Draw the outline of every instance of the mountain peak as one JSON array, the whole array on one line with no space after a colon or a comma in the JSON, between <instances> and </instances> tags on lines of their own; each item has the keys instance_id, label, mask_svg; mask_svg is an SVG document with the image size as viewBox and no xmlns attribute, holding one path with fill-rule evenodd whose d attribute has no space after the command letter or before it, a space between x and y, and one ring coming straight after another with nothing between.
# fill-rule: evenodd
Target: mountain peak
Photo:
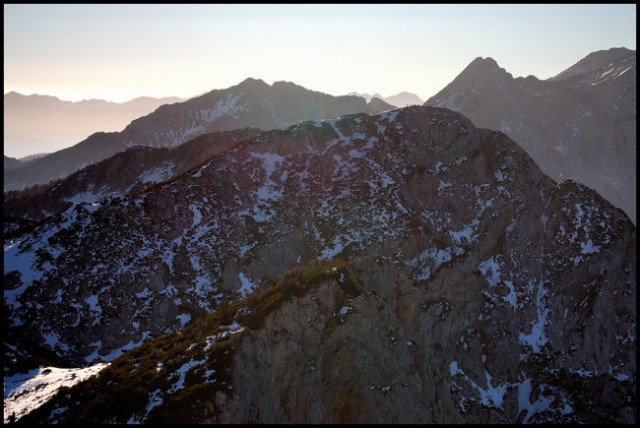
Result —
<instances>
[{"instance_id":1,"label":"mountain peak","mask_svg":"<svg viewBox=\"0 0 640 428\"><path fill-rule=\"evenodd\" d=\"M285 88L301 88L307 90L306 88L293 82L285 81L276 81L272 84L274 88L280 87Z\"/></svg>"},{"instance_id":2,"label":"mountain peak","mask_svg":"<svg viewBox=\"0 0 640 428\"><path fill-rule=\"evenodd\" d=\"M607 68L616 63L628 65L628 66L635 65L636 51L622 47L618 48L612 48L605 50L596 51L589 54L572 66L553 77L547 80L554 81L567 79L586 74L597 72L603 68Z\"/></svg>"},{"instance_id":3,"label":"mountain peak","mask_svg":"<svg viewBox=\"0 0 640 428\"><path fill-rule=\"evenodd\" d=\"M500 69L498 64L493 58L489 57L484 58L482 57L476 57L469 65L467 68L481 69L480 68L489 70L494 69Z\"/></svg>"},{"instance_id":4,"label":"mountain peak","mask_svg":"<svg viewBox=\"0 0 640 428\"><path fill-rule=\"evenodd\" d=\"M480 56L478 56L470 63L473 64L485 64L492 65L497 67L498 65L496 61L491 57L488 57L484 58Z\"/></svg>"},{"instance_id":5,"label":"mountain peak","mask_svg":"<svg viewBox=\"0 0 640 428\"><path fill-rule=\"evenodd\" d=\"M480 57L476 57L444 90L445 92L448 88L463 87L471 90L479 85L491 84L491 86L512 78L511 74L506 72L505 69L499 67L498 63L491 57L484 58Z\"/></svg>"},{"instance_id":6,"label":"mountain peak","mask_svg":"<svg viewBox=\"0 0 640 428\"><path fill-rule=\"evenodd\" d=\"M415 94L405 91L404 91L395 95L387 97L384 100L390 104L400 107L403 107L411 105L422 105L424 102L420 97Z\"/></svg>"},{"instance_id":7,"label":"mountain peak","mask_svg":"<svg viewBox=\"0 0 640 428\"><path fill-rule=\"evenodd\" d=\"M534 159L547 174L558 181L568 177L577 179L595 190L627 213L634 223L636 218L635 196L636 183L635 143L636 111L636 51L624 48L614 48L591 53L552 79L539 80L534 76L514 79L505 71L499 68L493 59L478 57L447 86L427 101L426 105L443 106L463 113L478 126L502 131L517 141Z\"/></svg>"},{"instance_id":8,"label":"mountain peak","mask_svg":"<svg viewBox=\"0 0 640 428\"><path fill-rule=\"evenodd\" d=\"M370 111L375 113L379 113L384 111L396 109L397 107L387 102L383 99L379 97L372 97L367 104Z\"/></svg>"},{"instance_id":9,"label":"mountain peak","mask_svg":"<svg viewBox=\"0 0 640 428\"><path fill-rule=\"evenodd\" d=\"M249 77L238 84L237 86L242 87L262 87L269 86L268 84L261 79L257 79Z\"/></svg>"}]
</instances>

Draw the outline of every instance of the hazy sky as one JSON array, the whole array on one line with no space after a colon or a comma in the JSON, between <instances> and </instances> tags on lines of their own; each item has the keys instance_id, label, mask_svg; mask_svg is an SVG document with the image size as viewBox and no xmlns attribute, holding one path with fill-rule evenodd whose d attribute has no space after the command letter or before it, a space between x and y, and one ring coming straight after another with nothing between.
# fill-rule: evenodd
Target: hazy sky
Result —
<instances>
[{"instance_id":1,"label":"hazy sky","mask_svg":"<svg viewBox=\"0 0 640 428\"><path fill-rule=\"evenodd\" d=\"M270 84L279 80L291 81L310 89L340 96L352 91L393 95L402 91L413 92L425 100L447 85L477 56L491 57L515 77L532 74L543 79L556 75L593 51L615 47L636 48L636 5L226 5L8 5L4 4L4 91L54 95L67 100L96 98L122 102L141 95L188 97L234 85L249 77L260 78Z\"/></svg>"}]
</instances>

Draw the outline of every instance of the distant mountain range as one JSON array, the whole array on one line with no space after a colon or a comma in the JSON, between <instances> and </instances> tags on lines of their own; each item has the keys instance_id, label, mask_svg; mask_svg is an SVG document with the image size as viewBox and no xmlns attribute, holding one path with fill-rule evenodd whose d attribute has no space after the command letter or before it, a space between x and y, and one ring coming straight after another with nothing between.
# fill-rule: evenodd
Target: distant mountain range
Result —
<instances>
[{"instance_id":1,"label":"distant mountain range","mask_svg":"<svg viewBox=\"0 0 640 428\"><path fill-rule=\"evenodd\" d=\"M349 96L337 97L309 90L289 82L275 82L272 87L261 80L247 79L238 85L222 90L215 90L187 101L162 106L152 113L135 120L121 132L106 133L102 132L96 133L78 144L27 163L19 168L4 172L4 190L15 190L65 177L83 167L100 161L133 146L174 147L206 132L231 130L246 127L255 127L266 130L286 127L305 120L333 118L341 115L361 112L376 113L394 107L383 102L367 103L361 97Z\"/></svg>"},{"instance_id":2,"label":"distant mountain range","mask_svg":"<svg viewBox=\"0 0 640 428\"><path fill-rule=\"evenodd\" d=\"M443 106L461 112L479 126L502 131L519 143L540 166L543 171L558 181L568 178L573 178L592 188L627 213L635 224L636 216L636 52L621 47L592 53L571 67L552 78L543 81L532 76L515 79L490 58L477 58L451 83L424 104L431 106Z\"/></svg>"},{"instance_id":3,"label":"distant mountain range","mask_svg":"<svg viewBox=\"0 0 640 428\"><path fill-rule=\"evenodd\" d=\"M392 96L384 97L377 93L372 95L365 93L352 92L347 95L352 95L359 96L365 98L369 102L373 98L378 98L382 100L391 105L398 107L405 107L411 105L421 105L425 102L416 95L408 92L402 92Z\"/></svg>"},{"instance_id":4,"label":"distant mountain range","mask_svg":"<svg viewBox=\"0 0 640 428\"><path fill-rule=\"evenodd\" d=\"M625 214L583 184L568 180L558 184L542 173L527 153L503 133L475 127L469 119L448 109L416 106L371 115L363 113L304 123L247 137L189 170L137 192L89 203L76 203L64 211L4 239L5 380L24 363L50 360L62 365L112 361L97 377L62 393L22 421L26 423L279 423L559 423L635 423L636 229ZM210 146L234 133L212 133ZM216 95L228 104L233 98L225 93Z\"/></svg>"},{"instance_id":5,"label":"distant mountain range","mask_svg":"<svg viewBox=\"0 0 640 428\"><path fill-rule=\"evenodd\" d=\"M168 179L185 172L213 156L230 148L242 141L261 132L256 128L244 128L239 130L210 133L202 135L188 142L173 148L159 148L143 146L136 146L75 172L67 177L20 192L9 192L4 194L4 216L38 221L63 211L78 203L96 203L104 199L139 192Z\"/></svg>"},{"instance_id":6,"label":"distant mountain range","mask_svg":"<svg viewBox=\"0 0 640 428\"><path fill-rule=\"evenodd\" d=\"M77 102L63 101L56 97L45 95L25 95L15 92L4 93L4 152L15 158L20 158L32 154L54 152L71 146L85 139L90 135L99 131L122 131L132 120L152 112L161 105L184 101L184 99L173 97L158 98L146 97L139 97L123 103L116 103L97 99L85 100Z\"/></svg>"}]
</instances>

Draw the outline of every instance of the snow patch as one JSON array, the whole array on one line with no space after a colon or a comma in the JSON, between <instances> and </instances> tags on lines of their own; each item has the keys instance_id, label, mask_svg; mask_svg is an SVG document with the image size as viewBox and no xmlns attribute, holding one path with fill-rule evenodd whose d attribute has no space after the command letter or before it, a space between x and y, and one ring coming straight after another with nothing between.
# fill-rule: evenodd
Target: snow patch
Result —
<instances>
[{"instance_id":1,"label":"snow patch","mask_svg":"<svg viewBox=\"0 0 640 428\"><path fill-rule=\"evenodd\" d=\"M553 396L546 397L542 394L540 394L535 402L531 404L530 398L532 390L531 379L527 378L522 383L518 384L518 398L519 412L523 410L527 410L527 413L522 423L529 423L530 418L537 413L543 412L549 409L550 404L554 401L555 397Z\"/></svg>"},{"instance_id":2,"label":"snow patch","mask_svg":"<svg viewBox=\"0 0 640 428\"><path fill-rule=\"evenodd\" d=\"M591 239L589 239L586 243L582 243L580 244L581 248L581 254L589 254L596 253L600 252L600 246L594 245Z\"/></svg>"},{"instance_id":3,"label":"snow patch","mask_svg":"<svg viewBox=\"0 0 640 428\"><path fill-rule=\"evenodd\" d=\"M69 198L65 198L65 201L70 202L74 204L77 204L85 202L97 202L111 195L100 192L86 191L84 192L80 192L75 194Z\"/></svg>"},{"instance_id":4,"label":"snow patch","mask_svg":"<svg viewBox=\"0 0 640 428\"><path fill-rule=\"evenodd\" d=\"M479 220L476 218L470 224L465 225L463 229L456 231L449 231L449 233L456 244L456 245L460 245L462 242L462 238L466 239L467 243L472 243L479 235L472 235L476 226L479 224Z\"/></svg>"},{"instance_id":5,"label":"snow patch","mask_svg":"<svg viewBox=\"0 0 640 428\"><path fill-rule=\"evenodd\" d=\"M176 317L180 322L182 328L183 327L191 320L191 315L189 314L181 314Z\"/></svg>"},{"instance_id":6,"label":"snow patch","mask_svg":"<svg viewBox=\"0 0 640 428\"><path fill-rule=\"evenodd\" d=\"M457 361L455 360L451 362L449 367L451 376L462 375L467 382L475 389L478 391L481 404L489 407L501 408L504 400L504 396L510 384L506 383L498 384L500 385L494 387L492 384L492 378L488 371L485 368L485 376L487 387L483 388L468 377L458 365Z\"/></svg>"},{"instance_id":7,"label":"snow patch","mask_svg":"<svg viewBox=\"0 0 640 428\"><path fill-rule=\"evenodd\" d=\"M163 403L163 399L158 395L161 393L161 389L158 388L150 393L149 400L149 401L146 407L146 410L147 416L151 410L156 407L157 407Z\"/></svg>"},{"instance_id":8,"label":"snow patch","mask_svg":"<svg viewBox=\"0 0 640 428\"><path fill-rule=\"evenodd\" d=\"M536 301L536 306L537 320L531 325L531 332L527 334L521 333L519 335L519 339L521 343L530 345L534 353L540 353L540 348L546 344L548 340L546 335L544 332L544 327L546 323L546 318L549 313L549 309L544 306L543 298L546 294L543 284L543 281L539 281L538 285ZM533 290L533 282L529 281L529 289Z\"/></svg>"},{"instance_id":9,"label":"snow patch","mask_svg":"<svg viewBox=\"0 0 640 428\"><path fill-rule=\"evenodd\" d=\"M166 180L174 175L174 167L173 163L167 163L161 166L153 168L139 175L138 181L142 183L158 183Z\"/></svg>"},{"instance_id":10,"label":"snow patch","mask_svg":"<svg viewBox=\"0 0 640 428\"><path fill-rule=\"evenodd\" d=\"M341 315L345 315L346 314L351 310L354 309L350 306L346 305L339 310L339 314Z\"/></svg>"},{"instance_id":11,"label":"snow patch","mask_svg":"<svg viewBox=\"0 0 640 428\"><path fill-rule=\"evenodd\" d=\"M8 423L10 418L13 414L17 420L49 401L58 391L62 387L70 387L91 377L96 375L103 369L109 365L108 363L100 363L95 365L83 368L72 368L40 367L29 372L16 374L4 377L4 424Z\"/></svg>"},{"instance_id":12,"label":"snow patch","mask_svg":"<svg viewBox=\"0 0 640 428\"><path fill-rule=\"evenodd\" d=\"M241 282L241 286L239 290L238 290L242 295L242 297L246 297L246 296L254 291L257 287L257 285L247 278L243 272L239 273L239 278Z\"/></svg>"},{"instance_id":13,"label":"snow patch","mask_svg":"<svg viewBox=\"0 0 640 428\"><path fill-rule=\"evenodd\" d=\"M480 271L487 281L491 287L496 287L500 282L500 270L498 262L494 261L494 256L491 256L490 258L482 262L478 267ZM489 271L492 275L487 275Z\"/></svg>"},{"instance_id":14,"label":"snow patch","mask_svg":"<svg viewBox=\"0 0 640 428\"><path fill-rule=\"evenodd\" d=\"M452 252L451 248L439 249L435 247L424 251L409 263L419 268L419 270L416 279L420 281L424 281L429 279L433 273L437 271L441 265L452 260Z\"/></svg>"},{"instance_id":15,"label":"snow patch","mask_svg":"<svg viewBox=\"0 0 640 428\"><path fill-rule=\"evenodd\" d=\"M437 190L439 194L444 190L453 186L453 185L450 181L446 181L440 180L438 184L438 186Z\"/></svg>"},{"instance_id":16,"label":"snow patch","mask_svg":"<svg viewBox=\"0 0 640 428\"><path fill-rule=\"evenodd\" d=\"M190 361L184 364L173 373L172 376L178 376L178 378L174 384L171 387L168 392L168 393L172 394L184 388L184 384L186 373L192 368L202 364L206 363L206 359L199 360L195 360L191 359Z\"/></svg>"},{"instance_id":17,"label":"snow patch","mask_svg":"<svg viewBox=\"0 0 640 428\"><path fill-rule=\"evenodd\" d=\"M275 153L253 153L252 155L253 157L261 159L263 162L264 167L267 180L272 178L271 177L278 165L283 162L285 158Z\"/></svg>"}]
</instances>

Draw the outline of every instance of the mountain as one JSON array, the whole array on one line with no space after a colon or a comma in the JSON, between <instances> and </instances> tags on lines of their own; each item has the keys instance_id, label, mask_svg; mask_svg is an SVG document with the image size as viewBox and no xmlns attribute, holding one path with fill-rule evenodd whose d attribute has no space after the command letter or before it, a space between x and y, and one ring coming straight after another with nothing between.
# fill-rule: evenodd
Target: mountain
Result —
<instances>
[{"instance_id":1,"label":"mountain","mask_svg":"<svg viewBox=\"0 0 640 428\"><path fill-rule=\"evenodd\" d=\"M63 149L83 140L97 131L120 131L134 119L152 112L161 105L173 103L184 100L176 97L155 98L147 97L139 97L123 103L116 103L97 99L85 100L78 102L64 101L52 96L34 94L29 96L14 92L4 93L4 152L21 157L40 152L52 152Z\"/></svg>"},{"instance_id":2,"label":"mountain","mask_svg":"<svg viewBox=\"0 0 640 428\"><path fill-rule=\"evenodd\" d=\"M611 202L625 211L635 224L636 220L636 52L622 47L593 53L565 71L550 79L540 80L532 76L515 79L490 58L477 58L445 88L427 101L424 105L445 107L461 112L479 126L503 131L520 144L540 166L543 171L557 181L567 178L575 179L594 189Z\"/></svg>"},{"instance_id":3,"label":"mountain","mask_svg":"<svg viewBox=\"0 0 640 428\"><path fill-rule=\"evenodd\" d=\"M34 185L65 177L79 169L107 158L132 146L175 147L203 133L253 127L264 129L283 128L305 120L331 118L347 114L363 112L374 113L379 112L369 108L364 100L358 97L347 96L337 97L309 90L289 82L276 82L271 86L261 80L247 79L240 84L224 90L215 90L184 102L161 106L156 111L133 121L122 132L96 133L74 146L51 154L31 162L23 168L5 173L4 190L17 190Z\"/></svg>"},{"instance_id":4,"label":"mountain","mask_svg":"<svg viewBox=\"0 0 640 428\"><path fill-rule=\"evenodd\" d=\"M8 170L17 168L21 166L23 162L19 160L14 158L8 157L5 154L4 159L4 170Z\"/></svg>"},{"instance_id":5,"label":"mountain","mask_svg":"<svg viewBox=\"0 0 640 428\"><path fill-rule=\"evenodd\" d=\"M372 97L368 102L368 108L372 111L381 112L395 109L397 107L395 106L390 104L378 97Z\"/></svg>"},{"instance_id":6,"label":"mountain","mask_svg":"<svg viewBox=\"0 0 640 428\"><path fill-rule=\"evenodd\" d=\"M351 92L350 93L346 95L353 96L358 96L364 98L368 102L370 102L372 98L378 98L384 101L384 97L383 97L378 93L371 95L367 93L363 93Z\"/></svg>"},{"instance_id":7,"label":"mountain","mask_svg":"<svg viewBox=\"0 0 640 428\"><path fill-rule=\"evenodd\" d=\"M395 95L384 98L386 99L384 100L393 105L400 107L405 107L411 105L421 105L425 102L419 97L412 93L406 92L402 92Z\"/></svg>"},{"instance_id":8,"label":"mountain","mask_svg":"<svg viewBox=\"0 0 640 428\"><path fill-rule=\"evenodd\" d=\"M211 157L260 132L257 128L246 128L239 130L208 133L172 149L136 146L97 163L88 166L62 179L21 191L5 192L4 197L4 217L38 221L66 210L77 203L97 203L103 199L123 196L128 193L137 193L158 183L185 172Z\"/></svg>"},{"instance_id":9,"label":"mountain","mask_svg":"<svg viewBox=\"0 0 640 428\"><path fill-rule=\"evenodd\" d=\"M376 93L374 95L370 95L366 93L361 94L356 92L352 92L347 95L359 96L365 98L369 102L373 98L378 98L382 100L391 105L399 107L404 107L412 105L421 105L425 102L416 95L408 92L401 92L395 95L387 97L382 97L380 94Z\"/></svg>"},{"instance_id":10,"label":"mountain","mask_svg":"<svg viewBox=\"0 0 640 428\"><path fill-rule=\"evenodd\" d=\"M516 422L635 423L636 229L627 216L586 186L570 179L557 183L542 173L525 151L501 132L476 128L468 118L445 108L408 107L374 115L356 114L264 132L244 140L188 171L137 193L76 205L4 241L5 376L35 357L69 366L112 361L98 376L62 393L23 421L50 422L260 422L495 423Z\"/></svg>"},{"instance_id":11,"label":"mountain","mask_svg":"<svg viewBox=\"0 0 640 428\"><path fill-rule=\"evenodd\" d=\"M635 66L635 52L625 48L610 48L612 49L598 51L591 53L577 63L566 70L547 80L550 81L572 81L581 85L595 86L607 82L611 82L617 79L625 73L633 74Z\"/></svg>"}]
</instances>

